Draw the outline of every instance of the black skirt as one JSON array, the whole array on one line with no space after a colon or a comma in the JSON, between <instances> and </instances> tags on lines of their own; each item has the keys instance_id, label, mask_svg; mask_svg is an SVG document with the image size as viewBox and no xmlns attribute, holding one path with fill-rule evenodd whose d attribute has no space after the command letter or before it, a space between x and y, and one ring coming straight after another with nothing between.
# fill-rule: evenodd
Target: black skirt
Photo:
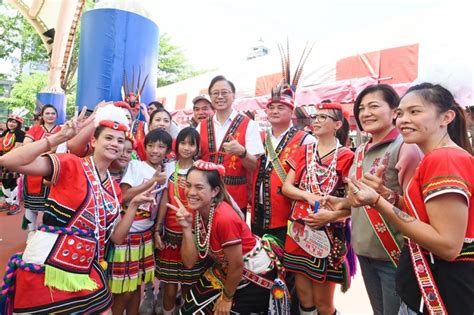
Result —
<instances>
[{"instance_id":1,"label":"black skirt","mask_svg":"<svg viewBox=\"0 0 474 315\"><path fill-rule=\"evenodd\" d=\"M429 256L426 256L428 262L433 276L436 282L440 295L449 314L464 315L470 315L474 314L474 262L470 261L460 261L450 262L435 258L432 264ZM401 298L411 309L419 314L428 314L427 309L425 304L423 313L419 313L421 294L414 270L412 264L408 246L405 246L402 251L396 277L396 286L397 292Z\"/></svg>"}]
</instances>

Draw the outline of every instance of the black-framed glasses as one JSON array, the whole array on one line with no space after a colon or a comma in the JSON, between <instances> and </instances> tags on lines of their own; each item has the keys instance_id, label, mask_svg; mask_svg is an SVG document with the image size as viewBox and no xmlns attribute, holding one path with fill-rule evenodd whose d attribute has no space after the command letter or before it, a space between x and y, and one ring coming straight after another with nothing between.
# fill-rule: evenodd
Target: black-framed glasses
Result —
<instances>
[{"instance_id":1,"label":"black-framed glasses","mask_svg":"<svg viewBox=\"0 0 474 315\"><path fill-rule=\"evenodd\" d=\"M328 118L333 119L331 120L336 121L338 120L330 115L322 114L316 114L314 117L315 120L320 123L324 123L327 119Z\"/></svg>"},{"instance_id":2,"label":"black-framed glasses","mask_svg":"<svg viewBox=\"0 0 474 315\"><path fill-rule=\"evenodd\" d=\"M227 90L223 90L221 91L215 91L211 92L210 96L213 98L218 98L219 96L226 97L234 92Z\"/></svg>"}]
</instances>

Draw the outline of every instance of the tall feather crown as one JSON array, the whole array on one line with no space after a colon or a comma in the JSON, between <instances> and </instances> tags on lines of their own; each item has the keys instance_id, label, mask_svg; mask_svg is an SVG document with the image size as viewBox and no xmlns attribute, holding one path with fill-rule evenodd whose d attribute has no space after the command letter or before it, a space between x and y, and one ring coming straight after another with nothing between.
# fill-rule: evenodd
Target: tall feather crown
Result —
<instances>
[{"instance_id":1,"label":"tall feather crown","mask_svg":"<svg viewBox=\"0 0 474 315\"><path fill-rule=\"evenodd\" d=\"M138 73L138 77L136 87L135 84L135 76L134 67L132 67L132 80L130 85L129 83L127 73L124 69L123 84L122 84L124 92L124 101L128 103L132 109L136 107L138 108L140 104L140 101L142 93L149 75L148 73L144 79L141 83L141 67L139 67Z\"/></svg>"},{"instance_id":2,"label":"tall feather crown","mask_svg":"<svg viewBox=\"0 0 474 315\"><path fill-rule=\"evenodd\" d=\"M271 97L268 102L267 106L273 103L278 102L282 103L294 108L295 95L297 87L303 71L303 67L307 60L311 52L314 45L309 48L307 43L304 49L299 60L296 70L292 78L291 79L290 56L290 52L289 41L287 38L286 51L282 44L278 44L279 53L280 53L282 72L282 82L278 85L272 88Z\"/></svg>"}]
</instances>

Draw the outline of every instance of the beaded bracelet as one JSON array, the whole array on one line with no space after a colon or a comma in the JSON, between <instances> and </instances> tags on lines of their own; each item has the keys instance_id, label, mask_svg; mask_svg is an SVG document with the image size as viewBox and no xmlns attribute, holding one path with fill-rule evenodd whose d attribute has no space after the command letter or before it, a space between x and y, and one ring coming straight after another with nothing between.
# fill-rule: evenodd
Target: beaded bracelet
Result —
<instances>
[{"instance_id":1,"label":"beaded bracelet","mask_svg":"<svg viewBox=\"0 0 474 315\"><path fill-rule=\"evenodd\" d=\"M227 300L232 300L235 294L234 292L234 294L230 294L225 287L223 287L222 292L222 297Z\"/></svg>"},{"instance_id":2,"label":"beaded bracelet","mask_svg":"<svg viewBox=\"0 0 474 315\"><path fill-rule=\"evenodd\" d=\"M43 139L45 139L47 146L48 151L51 151L52 150L52 146L50 141L49 138L50 137L46 137Z\"/></svg>"},{"instance_id":3,"label":"beaded bracelet","mask_svg":"<svg viewBox=\"0 0 474 315\"><path fill-rule=\"evenodd\" d=\"M163 223L157 223L155 229L154 228L154 233L160 233L158 234L163 235L164 225Z\"/></svg>"},{"instance_id":4,"label":"beaded bracelet","mask_svg":"<svg viewBox=\"0 0 474 315\"><path fill-rule=\"evenodd\" d=\"M378 196L375 201L371 206L373 208L375 208L381 197L381 196L379 193Z\"/></svg>"}]
</instances>

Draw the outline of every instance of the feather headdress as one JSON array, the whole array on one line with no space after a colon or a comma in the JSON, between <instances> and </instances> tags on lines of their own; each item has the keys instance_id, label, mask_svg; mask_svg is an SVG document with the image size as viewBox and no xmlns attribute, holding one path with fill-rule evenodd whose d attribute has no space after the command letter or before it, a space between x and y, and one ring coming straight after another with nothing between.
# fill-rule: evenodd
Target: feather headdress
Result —
<instances>
[{"instance_id":1,"label":"feather headdress","mask_svg":"<svg viewBox=\"0 0 474 315\"><path fill-rule=\"evenodd\" d=\"M290 58L290 52L289 41L287 38L286 51L282 44L278 44L278 48L280 53L281 60L282 74L282 82L278 85L276 87L272 88L271 97L268 102L267 106L275 102L279 102L294 108L294 103L296 90L303 71L304 64L305 64L313 48L314 44L309 47L307 43L302 53L292 79L291 75Z\"/></svg>"},{"instance_id":2,"label":"feather headdress","mask_svg":"<svg viewBox=\"0 0 474 315\"><path fill-rule=\"evenodd\" d=\"M135 74L134 67L132 67L132 80L130 85L129 83L127 73L124 69L123 81L124 101L128 103L132 109L140 105L140 101L142 93L149 75L148 73L144 79L141 83L141 67L139 67L138 74L137 83L135 86Z\"/></svg>"},{"instance_id":3,"label":"feather headdress","mask_svg":"<svg viewBox=\"0 0 474 315\"><path fill-rule=\"evenodd\" d=\"M25 108L15 108L12 113L8 117L8 119L12 119L16 121L21 124L23 124L25 115L28 114L29 110Z\"/></svg>"}]
</instances>

